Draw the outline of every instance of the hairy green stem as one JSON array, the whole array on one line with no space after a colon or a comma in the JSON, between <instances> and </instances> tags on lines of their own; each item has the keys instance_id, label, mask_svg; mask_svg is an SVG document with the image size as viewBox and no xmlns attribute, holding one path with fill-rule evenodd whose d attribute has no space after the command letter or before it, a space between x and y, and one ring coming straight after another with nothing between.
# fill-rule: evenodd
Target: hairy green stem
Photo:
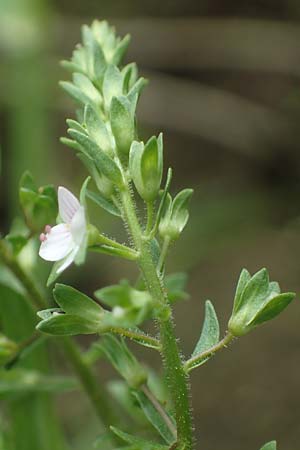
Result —
<instances>
[{"instance_id":1,"label":"hairy green stem","mask_svg":"<svg viewBox=\"0 0 300 450\"><path fill-rule=\"evenodd\" d=\"M203 360L211 356L212 356L219 351L225 348L229 345L230 341L231 343L235 337L229 332L227 332L223 339L213 346L207 350L199 354L192 357L188 360L185 362L184 366L185 370L187 373L191 371L195 366L197 367Z\"/></svg>"},{"instance_id":2,"label":"hairy green stem","mask_svg":"<svg viewBox=\"0 0 300 450\"><path fill-rule=\"evenodd\" d=\"M141 229L130 193L129 188L121 191L122 202L127 222L129 226L133 240L137 249L140 253L139 264L140 269L143 275L146 286L156 304L159 315L158 322L160 331L161 351L169 387L175 411L177 430L177 444L175 448L179 450L191 450L193 446L192 422L189 399L189 386L187 374L184 370L175 334L171 308L169 305L167 295L157 271L157 268L152 255L149 240L142 234Z\"/></svg>"},{"instance_id":3,"label":"hairy green stem","mask_svg":"<svg viewBox=\"0 0 300 450\"><path fill-rule=\"evenodd\" d=\"M109 331L112 333L114 333L124 337L126 337L137 342L144 342L147 346L152 348L158 350L161 348L159 340L149 335L129 328L115 327L111 327Z\"/></svg>"}]
</instances>

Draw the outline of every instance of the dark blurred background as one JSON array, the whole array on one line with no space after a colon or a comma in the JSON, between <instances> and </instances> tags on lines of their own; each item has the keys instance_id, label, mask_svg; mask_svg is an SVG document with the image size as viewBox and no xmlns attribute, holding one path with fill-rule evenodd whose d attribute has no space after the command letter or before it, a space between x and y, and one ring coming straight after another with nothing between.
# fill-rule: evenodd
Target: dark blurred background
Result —
<instances>
[{"instance_id":1,"label":"dark blurred background","mask_svg":"<svg viewBox=\"0 0 300 450\"><path fill-rule=\"evenodd\" d=\"M300 132L300 4L298 0L167 0L163 1L127 0L0 0L0 123L2 158L1 199L1 231L6 232L17 209L17 188L20 175L28 167L40 184L52 183L68 185L77 193L85 175L71 151L60 144L58 138L65 133L65 118L73 116L74 106L58 88L57 81L69 77L59 66L59 60L69 57L74 46L80 39L80 25L95 18L108 20L117 27L119 34L131 33L133 40L126 60L138 62L141 74L151 79L139 104L139 121L142 138L164 130L166 167L171 164L175 172L173 190L189 186L195 189L189 225L169 259L169 271L188 270L190 300L176 306L177 331L186 354L190 353L202 327L204 299L210 298L214 303L224 330L230 313L235 284L241 268L246 267L253 272L266 265L272 278L279 281L283 289L300 291L300 269L298 261L300 246ZM200 450L257 450L268 440L277 439L280 450L296 450L300 448L300 351L300 315L298 299L281 317L245 337L192 374L193 409ZM131 264L122 264L106 257L89 258L90 271L73 267L63 278L91 294L98 287L117 282L122 277L135 278ZM86 400L69 395L57 401L75 450L86 449L87 436L97 428ZM119 224L104 216L101 220L103 230L111 234L118 233ZM150 351L146 353L134 347L135 352L149 363L159 367L159 360ZM104 363L98 369L109 379L117 375Z\"/></svg>"}]
</instances>

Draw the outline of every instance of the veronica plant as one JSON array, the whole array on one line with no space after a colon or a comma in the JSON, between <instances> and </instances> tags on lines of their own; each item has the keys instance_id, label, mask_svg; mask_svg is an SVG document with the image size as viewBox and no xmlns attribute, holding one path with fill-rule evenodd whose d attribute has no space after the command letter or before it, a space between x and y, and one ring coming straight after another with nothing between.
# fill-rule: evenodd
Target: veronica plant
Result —
<instances>
[{"instance_id":1,"label":"veronica plant","mask_svg":"<svg viewBox=\"0 0 300 450\"><path fill-rule=\"evenodd\" d=\"M120 424L111 417L109 442L106 435L98 441L99 448L114 448L154 450L165 449L190 450L196 448L189 388L189 372L204 364L216 353L237 338L278 315L294 298L294 293L281 293L278 283L270 282L266 268L251 276L245 268L241 274L235 294L233 310L225 336L221 339L218 318L212 303L208 300L205 305L205 317L199 339L190 357L183 357L175 331L172 309L175 301L185 298L185 276L181 274L167 275L166 260L170 246L175 244L188 223L192 189L184 189L172 197L171 192L172 169L163 169L163 135L153 136L144 143L139 137L136 118L136 108L146 80L138 75L135 63L123 65L122 60L129 43L129 36L120 39L106 22L95 21L90 27L84 26L82 30L82 44L77 46L70 61L64 61L63 65L72 72L72 81L61 82L61 86L77 103L77 117L67 120L68 136L61 139L83 163L89 174L80 191L79 199L63 186L58 189L58 206L55 192L48 189L37 190L28 174L21 183L21 199L25 215L33 233L41 231L39 257L55 262L48 280L50 286L73 262L79 266L85 263L87 252L91 251L125 259L137 265L140 275L133 287L126 279L115 285L101 288L95 292L96 301L70 286L59 284L54 285L53 295L58 307L39 310L38 332L59 336L93 334L100 337L81 360L74 349L70 351L70 341L63 341L87 391L100 412L106 408L103 396L96 396L92 379L84 370L100 357L107 358L125 381L108 387L109 391L138 423L141 411L153 427L152 439L148 440L138 432L133 435L114 426ZM90 207L101 208L122 222L128 234L128 244L120 243L113 237L103 233L101 224L90 223L88 211ZM160 353L165 374L166 392L156 374L138 361L126 344L126 338ZM16 241L9 235L2 243L2 256L8 264L13 264ZM0 343L2 357L6 359L17 352L14 344L3 336ZM152 336L143 331L143 323L152 319L157 325L157 336ZM276 442L269 442L261 450L276 450ZM29 291L34 293L34 288L21 276ZM36 218L36 204L40 213ZM46 197L41 203L41 195Z\"/></svg>"}]
</instances>

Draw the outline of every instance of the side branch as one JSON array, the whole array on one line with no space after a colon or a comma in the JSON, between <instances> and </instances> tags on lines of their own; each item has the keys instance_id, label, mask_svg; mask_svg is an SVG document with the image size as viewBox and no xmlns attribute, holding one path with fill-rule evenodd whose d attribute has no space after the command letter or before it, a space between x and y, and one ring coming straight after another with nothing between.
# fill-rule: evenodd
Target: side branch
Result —
<instances>
[{"instance_id":1,"label":"side branch","mask_svg":"<svg viewBox=\"0 0 300 450\"><path fill-rule=\"evenodd\" d=\"M186 373L188 373L194 368L200 364L203 360L212 356L219 351L225 348L234 340L234 336L229 332L227 332L223 339L220 341L215 345L209 349L192 357L184 363L184 369Z\"/></svg>"}]
</instances>

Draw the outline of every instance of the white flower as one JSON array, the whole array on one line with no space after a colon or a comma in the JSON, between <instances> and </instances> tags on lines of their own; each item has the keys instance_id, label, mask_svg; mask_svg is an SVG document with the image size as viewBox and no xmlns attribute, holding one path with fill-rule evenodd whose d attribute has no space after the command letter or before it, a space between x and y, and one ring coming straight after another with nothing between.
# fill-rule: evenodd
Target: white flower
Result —
<instances>
[{"instance_id":1,"label":"white flower","mask_svg":"<svg viewBox=\"0 0 300 450\"><path fill-rule=\"evenodd\" d=\"M68 267L75 259L81 248L87 234L87 227L84 207L80 203L74 195L64 187L58 187L58 198L59 214L63 222L53 227L47 225L44 232L40 236L41 244L39 254L42 258L48 261L57 261L56 274L60 273Z\"/></svg>"}]
</instances>

